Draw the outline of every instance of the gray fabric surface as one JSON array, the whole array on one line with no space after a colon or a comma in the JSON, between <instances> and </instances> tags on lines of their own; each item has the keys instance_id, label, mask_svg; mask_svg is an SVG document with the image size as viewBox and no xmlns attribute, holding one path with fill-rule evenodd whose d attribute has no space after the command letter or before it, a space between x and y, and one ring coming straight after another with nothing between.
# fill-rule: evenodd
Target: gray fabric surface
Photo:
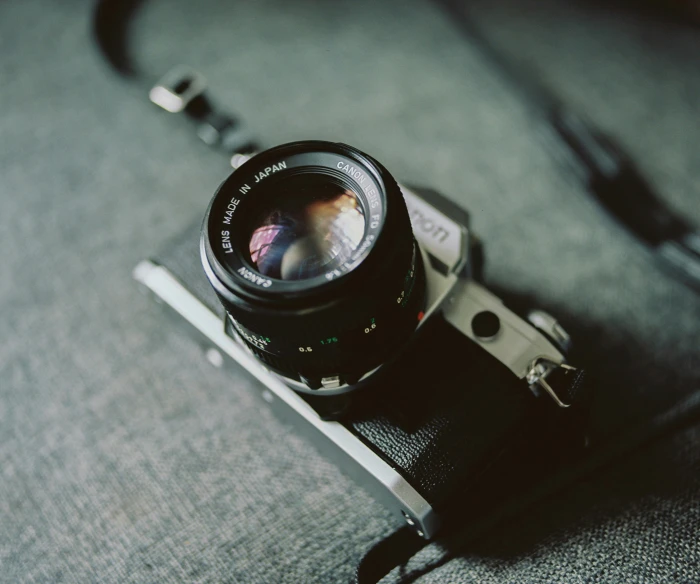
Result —
<instances>
[{"instance_id":1,"label":"gray fabric surface","mask_svg":"<svg viewBox=\"0 0 700 584\"><path fill-rule=\"evenodd\" d=\"M146 103L143 93L111 76L89 45L90 1L27 1L0 4L0 218L0 582L346 582L363 551L395 528L387 512L251 398L251 377L212 369L204 360L197 345L179 334L138 292L130 277L132 267L198 216L226 172L226 162L199 145L188 129ZM133 29L135 52L156 75L182 60L205 72L219 102L240 111L266 144L313 137L340 140L371 152L404 181L432 185L471 209L477 230L487 243L489 280L499 288L530 298L555 311L577 336L583 360L600 382L591 437L601 443L634 421L646 419L699 388L700 299L657 269L635 242L609 222L559 168L537 138L539 127L521 100L432 5L422 2L201 2L147 2ZM700 580L697 426L662 440L460 548L453 559L421 576L419 582L690 582ZM672 26L650 27L643 19L575 6L479 4L478 15L507 48L526 62L545 61L544 77L623 140L677 208L699 221L697 122L700 117L697 31ZM422 571L459 538L430 545L405 569ZM400 582L400 568L385 581Z\"/></svg>"}]
</instances>

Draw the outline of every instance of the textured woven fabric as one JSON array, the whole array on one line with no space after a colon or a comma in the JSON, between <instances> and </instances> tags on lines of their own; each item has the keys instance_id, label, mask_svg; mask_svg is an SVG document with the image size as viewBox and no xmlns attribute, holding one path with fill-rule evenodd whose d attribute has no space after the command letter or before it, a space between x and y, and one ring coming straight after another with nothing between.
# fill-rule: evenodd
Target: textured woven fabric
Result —
<instances>
[{"instance_id":1,"label":"textured woven fabric","mask_svg":"<svg viewBox=\"0 0 700 584\"><path fill-rule=\"evenodd\" d=\"M410 582L430 569L419 581L423 583L461 582L499 583L522 582L535 583L565 582L686 583L697 582L700 568L700 551L697 530L700 519L700 457L697 447L700 430L694 428L641 451L590 480L583 481L568 491L548 499L476 541L462 542L458 536L420 551L402 570L397 569L382 582ZM446 554L445 547L454 550Z\"/></svg>"},{"instance_id":2,"label":"textured woven fabric","mask_svg":"<svg viewBox=\"0 0 700 584\"><path fill-rule=\"evenodd\" d=\"M186 125L153 108L140 91L111 76L92 49L88 33L91 1L26 1L0 4L0 382L0 582L199 582L342 582L348 580L363 551L396 527L387 512L250 396L251 377L210 367L197 344L182 336L132 283L130 270L198 216L226 172L226 161L203 148ZM471 210L475 227L487 244L487 279L499 289L529 299L559 315L578 341L580 358L598 384L591 439L602 443L633 421L651 416L699 388L700 304L697 296L659 271L636 243L611 223L558 166L538 138L539 126L519 97L462 38L435 7L425 2L191 2L145 3L133 29L134 54L157 76L183 60L209 77L216 100L241 112L266 145L307 137L342 140L370 152L406 183L433 185ZM422 582L693 582L698 580L698 428L664 439L482 535L477 544L438 540L385 580L397 583L409 571ZM674 206L700 222L697 132L700 87L698 34L671 24L651 28L643 19L581 7L500 8L485 2L476 5L488 28L521 59L553 64L543 76L625 142ZM421 571L444 556L446 547L457 549L442 565L421 575Z\"/></svg>"}]
</instances>

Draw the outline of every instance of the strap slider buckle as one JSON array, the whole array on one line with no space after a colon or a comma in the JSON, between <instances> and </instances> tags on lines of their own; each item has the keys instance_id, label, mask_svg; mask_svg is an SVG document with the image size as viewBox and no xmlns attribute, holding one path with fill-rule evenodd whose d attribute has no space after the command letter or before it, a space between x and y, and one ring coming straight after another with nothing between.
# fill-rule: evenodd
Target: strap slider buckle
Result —
<instances>
[{"instance_id":1,"label":"strap slider buckle","mask_svg":"<svg viewBox=\"0 0 700 584\"><path fill-rule=\"evenodd\" d=\"M184 111L194 100L205 92L207 85L205 77L193 69L183 65L178 65L166 73L149 92L149 98L152 103L171 113L179 113Z\"/></svg>"},{"instance_id":2,"label":"strap slider buckle","mask_svg":"<svg viewBox=\"0 0 700 584\"><path fill-rule=\"evenodd\" d=\"M566 373L577 370L576 368L564 363L557 363L546 358L542 357L535 360L531 363L530 368L526 376L526 380L531 387L537 385L544 389L560 408L569 408L572 404L563 402L552 387L545 379L554 371L561 368Z\"/></svg>"}]
</instances>

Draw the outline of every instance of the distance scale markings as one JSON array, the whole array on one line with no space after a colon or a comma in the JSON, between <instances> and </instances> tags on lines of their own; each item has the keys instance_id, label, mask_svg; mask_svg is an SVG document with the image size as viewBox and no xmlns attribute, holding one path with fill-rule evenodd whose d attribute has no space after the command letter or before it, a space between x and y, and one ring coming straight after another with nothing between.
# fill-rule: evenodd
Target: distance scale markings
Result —
<instances>
[{"instance_id":1,"label":"distance scale markings","mask_svg":"<svg viewBox=\"0 0 700 584\"><path fill-rule=\"evenodd\" d=\"M415 240L413 246L413 252L411 265L404 279L404 288L397 299L397 304L401 304L401 307L405 307L412 293L415 283L415 270L417 250Z\"/></svg>"}]
</instances>

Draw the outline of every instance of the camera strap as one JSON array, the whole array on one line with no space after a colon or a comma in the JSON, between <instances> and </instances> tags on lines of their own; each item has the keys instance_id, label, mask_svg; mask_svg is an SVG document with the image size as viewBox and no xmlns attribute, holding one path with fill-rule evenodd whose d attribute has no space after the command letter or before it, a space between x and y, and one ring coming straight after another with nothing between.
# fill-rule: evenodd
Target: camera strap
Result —
<instances>
[{"instance_id":1,"label":"camera strap","mask_svg":"<svg viewBox=\"0 0 700 584\"><path fill-rule=\"evenodd\" d=\"M144 0L98 0L93 17L93 36L101 54L114 71L126 79L149 89L148 95L151 101L167 112L179 114L192 124L198 137L206 144L222 152L229 157L249 154L260 149L238 115L218 109L208 96L206 79L193 69L181 65L173 68L158 80L137 66L129 53L128 40L128 25Z\"/></svg>"},{"instance_id":2,"label":"camera strap","mask_svg":"<svg viewBox=\"0 0 700 584\"><path fill-rule=\"evenodd\" d=\"M587 193L619 224L626 228L650 253L656 261L693 290L700 293L700 230L667 206L632 158L617 141L602 132L569 105L564 103L530 71L513 62L502 53L470 18L468 3L458 0L433 0L446 11L468 41L516 88L546 129L543 135L553 156L580 180Z\"/></svg>"}]
</instances>

